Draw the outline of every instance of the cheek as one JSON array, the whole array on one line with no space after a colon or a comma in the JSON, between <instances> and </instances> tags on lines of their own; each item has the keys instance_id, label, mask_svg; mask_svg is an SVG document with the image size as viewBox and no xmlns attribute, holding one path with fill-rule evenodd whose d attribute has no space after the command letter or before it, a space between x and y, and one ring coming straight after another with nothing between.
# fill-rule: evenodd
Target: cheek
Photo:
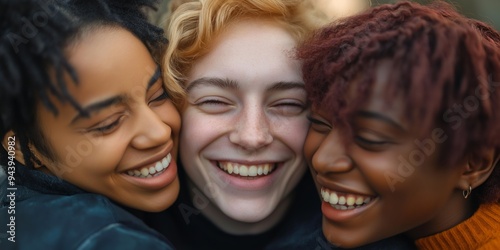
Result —
<instances>
[{"instance_id":1,"label":"cheek","mask_svg":"<svg viewBox=\"0 0 500 250\"><path fill-rule=\"evenodd\" d=\"M179 113L172 103L169 101L163 105L155 109L155 111L164 123L168 125L172 130L173 135L174 134L179 134L181 126L181 118Z\"/></svg>"},{"instance_id":2,"label":"cheek","mask_svg":"<svg viewBox=\"0 0 500 250\"><path fill-rule=\"evenodd\" d=\"M402 184L398 182L399 183L394 184L390 181L398 174L397 171L398 166L397 161L398 154L388 153L384 153L370 152L360 148L356 148L352 151L351 155L356 165L370 183L377 193L391 193L397 185Z\"/></svg>"},{"instance_id":3,"label":"cheek","mask_svg":"<svg viewBox=\"0 0 500 250\"><path fill-rule=\"evenodd\" d=\"M277 121L271 121L272 131L274 131L275 139L281 140L290 148L294 151L303 156L303 150L309 126L309 123L305 116L303 117L298 117L291 119L284 119Z\"/></svg>"},{"instance_id":4,"label":"cheek","mask_svg":"<svg viewBox=\"0 0 500 250\"><path fill-rule=\"evenodd\" d=\"M107 175L114 172L116 168L122 160L128 142L124 141L124 137L119 135L99 137L90 135L82 135L78 136L67 136L63 139L57 140L58 146L54 147L56 155L55 161L51 166L47 166L52 173L64 179L71 179L75 177L86 176L90 176Z\"/></svg>"},{"instance_id":5,"label":"cheek","mask_svg":"<svg viewBox=\"0 0 500 250\"><path fill-rule=\"evenodd\" d=\"M310 165L311 165L312 160L313 156L317 151L323 139L323 136L313 131L309 131L306 138L304 145L304 154L306 158Z\"/></svg>"},{"instance_id":6,"label":"cheek","mask_svg":"<svg viewBox=\"0 0 500 250\"><path fill-rule=\"evenodd\" d=\"M197 148L203 147L210 142L220 134L222 133L222 128L230 126L224 123L224 119L220 119L215 116L211 116L202 114L195 110L188 109L183 113L182 118L182 123L181 144L183 148L188 148L184 145L191 144L193 146L189 146L188 151Z\"/></svg>"}]
</instances>

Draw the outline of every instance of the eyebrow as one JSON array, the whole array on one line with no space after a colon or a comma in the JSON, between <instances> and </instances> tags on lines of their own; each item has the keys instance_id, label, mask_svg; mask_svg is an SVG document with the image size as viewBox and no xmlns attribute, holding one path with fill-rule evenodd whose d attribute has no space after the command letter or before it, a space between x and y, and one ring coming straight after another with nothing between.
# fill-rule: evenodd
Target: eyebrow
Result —
<instances>
[{"instance_id":1,"label":"eyebrow","mask_svg":"<svg viewBox=\"0 0 500 250\"><path fill-rule=\"evenodd\" d=\"M213 86L217 87L222 88L234 89L235 90L240 88L237 82L233 80L227 79L207 77L203 77L198 79L197 79L190 83L186 90L188 93L191 89L205 85ZM279 91L291 89L305 89L305 84L302 82L294 82L280 81L267 88L267 91Z\"/></svg>"},{"instance_id":2,"label":"eyebrow","mask_svg":"<svg viewBox=\"0 0 500 250\"><path fill-rule=\"evenodd\" d=\"M120 103L124 103L126 98L124 95L119 95L94 103L81 108L83 109L71 120L70 124L73 124L79 120L83 118L89 118L90 114L109 107Z\"/></svg>"},{"instance_id":3,"label":"eyebrow","mask_svg":"<svg viewBox=\"0 0 500 250\"><path fill-rule=\"evenodd\" d=\"M305 84L302 82L294 82L282 81L275 84L266 89L269 91L279 91L293 89L301 89L305 90Z\"/></svg>"},{"instance_id":4,"label":"eyebrow","mask_svg":"<svg viewBox=\"0 0 500 250\"><path fill-rule=\"evenodd\" d=\"M124 103L126 101L127 97L123 95L119 95L88 105L82 108L82 110L71 120L70 124L73 124L82 118L86 118L90 117L91 113L99 112L98 111L120 103ZM148 91L157 81L161 75L161 71L158 65L155 71L151 77L148 82L147 89Z\"/></svg>"},{"instance_id":5,"label":"eyebrow","mask_svg":"<svg viewBox=\"0 0 500 250\"><path fill-rule=\"evenodd\" d=\"M406 130L402 125L388 117L378 113L367 111L359 111L357 114L362 117L367 118L375 119L380 120L386 123L388 123L394 127L395 127L402 131L406 131Z\"/></svg>"},{"instance_id":6,"label":"eyebrow","mask_svg":"<svg viewBox=\"0 0 500 250\"><path fill-rule=\"evenodd\" d=\"M225 88L234 89L234 90L239 89L238 83L232 80L219 78L211 77L203 77L195 80L190 83L186 89L186 92L190 92L192 89L203 86L212 86L221 88Z\"/></svg>"},{"instance_id":7,"label":"eyebrow","mask_svg":"<svg viewBox=\"0 0 500 250\"><path fill-rule=\"evenodd\" d=\"M154 73L151 77L149 81L147 86L147 90L148 90L157 82L161 75L161 71L159 66L158 65Z\"/></svg>"}]
</instances>

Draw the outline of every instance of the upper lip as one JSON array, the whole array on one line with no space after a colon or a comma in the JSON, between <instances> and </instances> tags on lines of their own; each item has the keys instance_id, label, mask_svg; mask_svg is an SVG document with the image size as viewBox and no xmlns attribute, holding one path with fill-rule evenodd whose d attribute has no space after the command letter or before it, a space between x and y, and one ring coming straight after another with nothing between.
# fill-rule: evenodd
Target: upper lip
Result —
<instances>
[{"instance_id":1,"label":"upper lip","mask_svg":"<svg viewBox=\"0 0 500 250\"><path fill-rule=\"evenodd\" d=\"M151 166L155 163L162 160L164 158L170 153L173 147L173 143L171 140L162 150L158 152L153 156L147 159L138 164L135 164L131 167L127 168L121 172L125 172L139 168L150 166Z\"/></svg>"},{"instance_id":2,"label":"upper lip","mask_svg":"<svg viewBox=\"0 0 500 250\"><path fill-rule=\"evenodd\" d=\"M369 194L351 189L339 183L329 181L325 178L318 174L315 179L319 185L319 186L324 187L332 191L340 192L348 194L353 194L365 196L377 196L373 194Z\"/></svg>"}]
</instances>

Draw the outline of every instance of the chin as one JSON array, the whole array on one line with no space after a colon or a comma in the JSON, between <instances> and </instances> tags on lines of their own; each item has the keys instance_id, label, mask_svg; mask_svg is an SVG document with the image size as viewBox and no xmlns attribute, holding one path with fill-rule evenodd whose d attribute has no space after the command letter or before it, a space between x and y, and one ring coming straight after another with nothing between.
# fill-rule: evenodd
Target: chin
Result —
<instances>
[{"instance_id":1,"label":"chin","mask_svg":"<svg viewBox=\"0 0 500 250\"><path fill-rule=\"evenodd\" d=\"M365 238L360 237L359 233L352 232L348 232L337 228L333 229L328 227L328 226L323 224L323 233L328 242L333 245L342 248L355 248L363 246L375 241Z\"/></svg>"},{"instance_id":2,"label":"chin","mask_svg":"<svg viewBox=\"0 0 500 250\"><path fill-rule=\"evenodd\" d=\"M153 199L153 197L149 197L144 201L136 207L131 206L131 207L142 211L149 212L160 212L165 210L173 204L177 198L179 194L179 189L180 189L178 180L177 178L174 182L170 184L168 188L161 193L156 195Z\"/></svg>"},{"instance_id":3,"label":"chin","mask_svg":"<svg viewBox=\"0 0 500 250\"><path fill-rule=\"evenodd\" d=\"M275 206L269 206L270 202L253 202L246 200L242 200L239 202L235 202L234 200L230 202L232 202L233 206L227 206L228 203L224 203L224 205L219 207L222 212L227 216L234 220L249 223L254 223L259 222L265 219L270 216L275 209ZM217 205L222 205L221 203Z\"/></svg>"}]
</instances>

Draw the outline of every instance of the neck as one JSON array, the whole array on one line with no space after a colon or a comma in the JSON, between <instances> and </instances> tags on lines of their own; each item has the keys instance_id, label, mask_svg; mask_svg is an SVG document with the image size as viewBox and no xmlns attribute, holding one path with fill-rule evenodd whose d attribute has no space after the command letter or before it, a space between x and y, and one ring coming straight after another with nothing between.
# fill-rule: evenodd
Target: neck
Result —
<instances>
[{"instance_id":1,"label":"neck","mask_svg":"<svg viewBox=\"0 0 500 250\"><path fill-rule=\"evenodd\" d=\"M291 205L291 202L293 198L292 194L289 195L279 203L274 211L267 217L260 221L251 223L235 220L222 212L217 205L212 202L201 192L194 193L191 191L190 194L192 199L197 196L202 199L209 202L204 203L202 207L197 207L205 217L220 229L226 233L234 235L252 235L264 233L279 223L283 218ZM193 184L189 182L189 190L194 190L195 188ZM196 206L195 202L192 203Z\"/></svg>"},{"instance_id":2,"label":"neck","mask_svg":"<svg viewBox=\"0 0 500 250\"><path fill-rule=\"evenodd\" d=\"M459 224L472 216L479 206L477 204L472 197L466 200L463 196L461 191L457 190L452 196L450 200L444 205L436 215L427 222L416 228L407 232L408 236L415 240L420 238L425 237L439 233L449 229Z\"/></svg>"}]
</instances>

